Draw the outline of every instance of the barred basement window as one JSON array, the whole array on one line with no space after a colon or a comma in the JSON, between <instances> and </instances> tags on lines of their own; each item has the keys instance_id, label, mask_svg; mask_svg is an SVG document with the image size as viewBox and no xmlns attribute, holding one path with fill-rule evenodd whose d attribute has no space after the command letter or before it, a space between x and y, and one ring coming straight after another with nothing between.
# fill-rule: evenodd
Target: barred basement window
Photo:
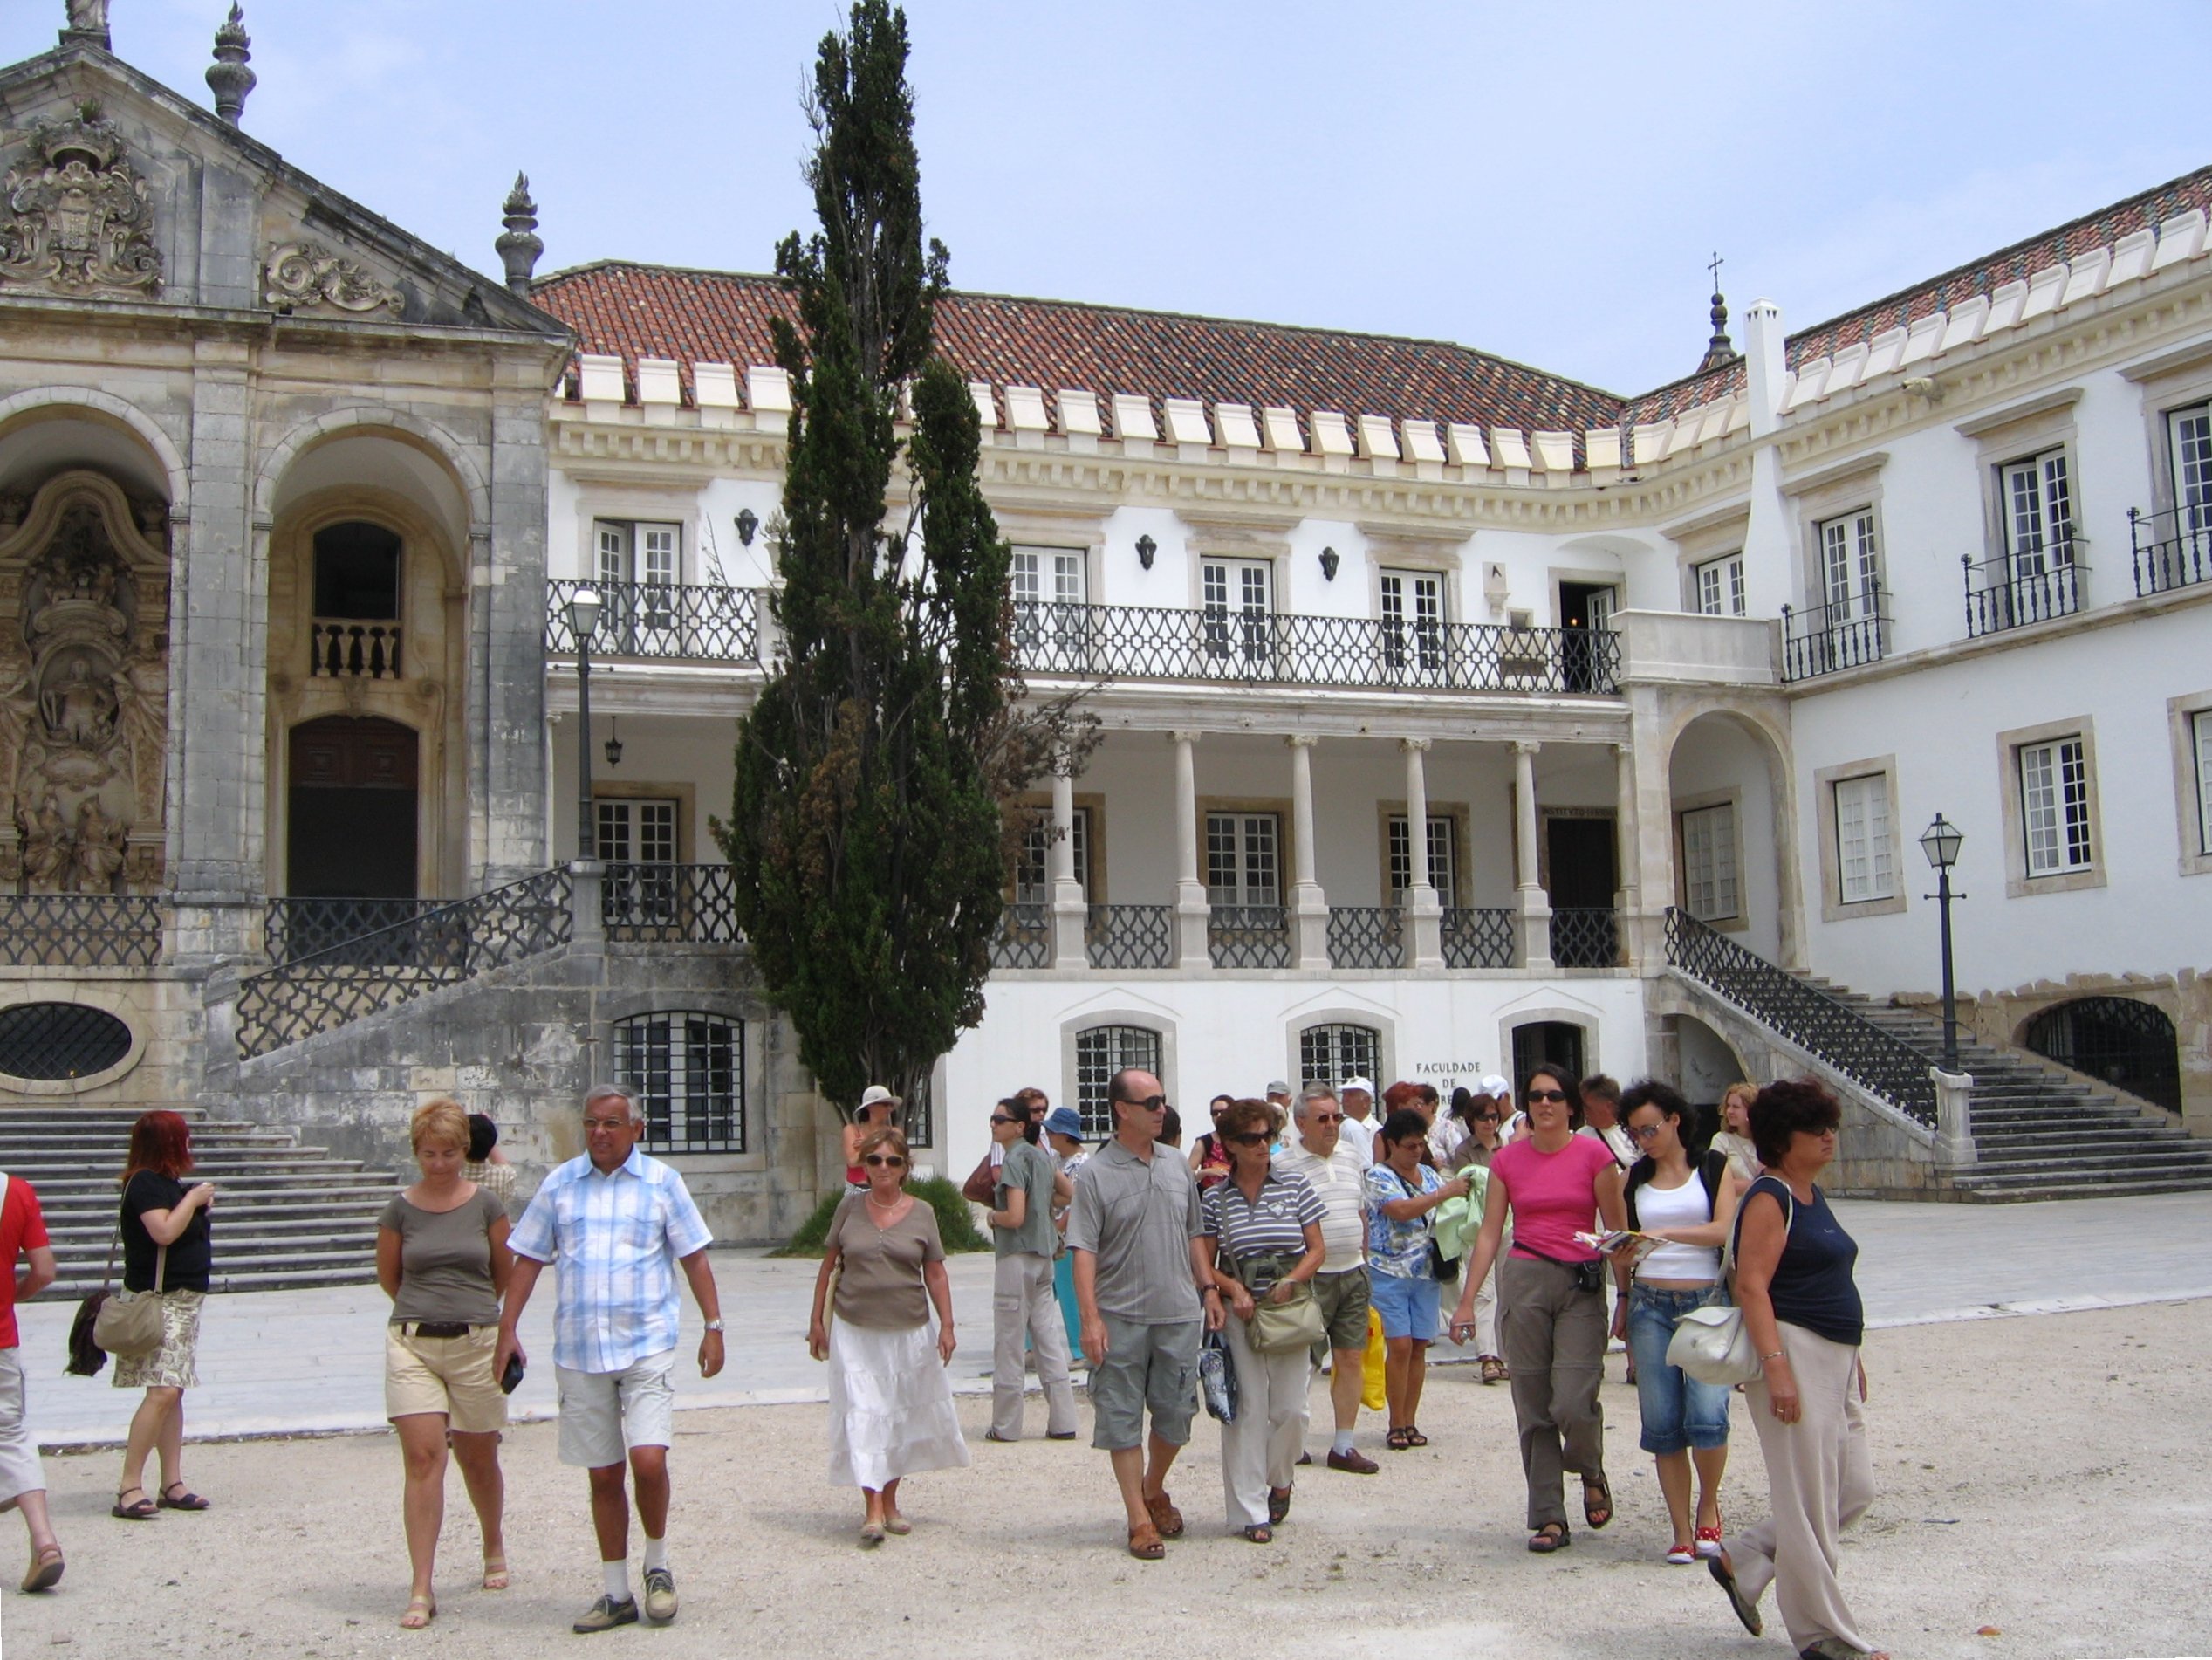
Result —
<instances>
[{"instance_id":1,"label":"barred basement window","mask_svg":"<svg viewBox=\"0 0 2212 1660\"><path fill-rule=\"evenodd\" d=\"M1332 1088L1340 1087L1344 1080L1354 1077L1375 1078L1380 1071L1380 1031L1361 1025L1342 1023L1310 1025L1300 1033L1300 1086L1322 1085Z\"/></svg>"},{"instance_id":2,"label":"barred basement window","mask_svg":"<svg viewBox=\"0 0 2212 1660\"><path fill-rule=\"evenodd\" d=\"M747 1150L743 1105L745 1058L743 1025L701 1012L644 1013L614 1023L617 1078L633 1091L647 1122L641 1144L651 1152L701 1153L743 1153Z\"/></svg>"},{"instance_id":3,"label":"barred basement window","mask_svg":"<svg viewBox=\"0 0 2212 1660\"><path fill-rule=\"evenodd\" d=\"M1076 1034L1076 1072L1079 1109L1086 1139L1110 1136L1113 1132L1113 1116L1106 1093L1114 1073L1131 1067L1158 1074L1161 1067L1162 1034L1152 1029L1129 1025L1102 1025Z\"/></svg>"},{"instance_id":4,"label":"barred basement window","mask_svg":"<svg viewBox=\"0 0 2212 1660\"><path fill-rule=\"evenodd\" d=\"M0 1074L18 1080L56 1081L93 1075L120 1064L131 1052L132 1033L127 1023L105 1010L74 1003L38 1002L17 1005L0 1011Z\"/></svg>"}]
</instances>

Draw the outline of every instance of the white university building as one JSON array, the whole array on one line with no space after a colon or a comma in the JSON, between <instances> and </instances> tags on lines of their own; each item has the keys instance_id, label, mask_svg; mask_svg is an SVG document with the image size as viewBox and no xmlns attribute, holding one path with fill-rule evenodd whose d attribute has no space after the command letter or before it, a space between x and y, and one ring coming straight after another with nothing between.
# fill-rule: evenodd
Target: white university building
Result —
<instances>
[{"instance_id":1,"label":"white university building","mask_svg":"<svg viewBox=\"0 0 2212 1660\"><path fill-rule=\"evenodd\" d=\"M1087 686L1105 737L1079 775L1052 779L1008 899L986 1009L909 1113L924 1162L958 1175L982 1152L988 1103L1032 1082L1103 1127L1106 1074L1146 1065L1192 1119L1212 1093L1363 1074L1452 1084L1533 1064L1672 1079L1702 1103L1738 1077L1818 1074L1847 1099L1843 1186L1977 1198L2212 1183L2212 168L2204 168L1805 328L1757 300L1679 382L1623 396L1448 343L957 292L939 311L939 347L969 380L983 425L983 487L1014 551L1015 643L1035 691ZM791 397L768 335L788 298L770 277L607 262L536 277L535 205L518 183L491 279L305 177L239 128L243 38L218 41L215 113L150 81L83 30L0 79L0 1107L113 1129L145 1105L196 1107L244 1145L297 1134L298 1181L371 1187L404 1153L406 1114L434 1089L495 1115L526 1168L574 1152L573 1101L595 1074L630 1078L724 1239L776 1238L836 1181L835 1115L813 1094L735 936L708 818L728 811L733 730L776 658L774 538ZM1936 879L1920 838L1939 814L1963 837L1951 875L1962 1053L1943 1070ZM572 599L598 595L583 731ZM291 1262L271 1182L267 1272ZM599 862L576 863L586 801Z\"/></svg>"}]
</instances>

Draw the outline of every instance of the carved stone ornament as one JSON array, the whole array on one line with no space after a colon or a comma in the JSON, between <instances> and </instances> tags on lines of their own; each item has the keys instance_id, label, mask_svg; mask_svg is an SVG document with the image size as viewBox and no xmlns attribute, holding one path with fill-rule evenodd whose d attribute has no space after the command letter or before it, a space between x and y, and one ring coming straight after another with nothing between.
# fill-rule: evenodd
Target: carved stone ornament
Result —
<instances>
[{"instance_id":1,"label":"carved stone ornament","mask_svg":"<svg viewBox=\"0 0 2212 1660\"><path fill-rule=\"evenodd\" d=\"M264 302L279 310L291 311L325 305L352 314L387 311L397 315L404 309L404 297L366 271L314 242L296 242L274 246L265 264Z\"/></svg>"},{"instance_id":2,"label":"carved stone ornament","mask_svg":"<svg viewBox=\"0 0 2212 1660\"><path fill-rule=\"evenodd\" d=\"M35 123L30 133L29 150L0 180L0 284L38 286L67 295L157 293L162 283L162 258L153 240L153 209L148 187L125 159L128 145L110 122L101 118L98 103L87 101L72 121Z\"/></svg>"}]
</instances>

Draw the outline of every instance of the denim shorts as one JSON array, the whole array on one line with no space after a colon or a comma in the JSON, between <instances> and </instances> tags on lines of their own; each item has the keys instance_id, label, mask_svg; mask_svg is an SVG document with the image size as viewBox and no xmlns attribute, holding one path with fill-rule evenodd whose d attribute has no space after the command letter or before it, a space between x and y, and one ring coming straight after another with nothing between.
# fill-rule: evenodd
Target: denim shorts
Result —
<instances>
[{"instance_id":1,"label":"denim shorts","mask_svg":"<svg viewBox=\"0 0 2212 1660\"><path fill-rule=\"evenodd\" d=\"M1644 1451L1661 1456L1727 1445L1731 1391L1725 1386L1701 1382L1666 1362L1667 1348L1682 1316L1694 1308L1729 1303L1724 1286L1718 1285L1686 1290L1663 1290L1636 1283L1632 1286L1627 1319L1627 1342L1634 1361L1641 1424L1640 1444Z\"/></svg>"},{"instance_id":2,"label":"denim shorts","mask_svg":"<svg viewBox=\"0 0 2212 1660\"><path fill-rule=\"evenodd\" d=\"M1411 1339L1422 1344L1433 1343L1439 1335L1440 1283L1425 1274L1418 1278L1399 1276L1379 1272L1369 1272L1368 1300L1380 1316L1385 1339Z\"/></svg>"}]
</instances>

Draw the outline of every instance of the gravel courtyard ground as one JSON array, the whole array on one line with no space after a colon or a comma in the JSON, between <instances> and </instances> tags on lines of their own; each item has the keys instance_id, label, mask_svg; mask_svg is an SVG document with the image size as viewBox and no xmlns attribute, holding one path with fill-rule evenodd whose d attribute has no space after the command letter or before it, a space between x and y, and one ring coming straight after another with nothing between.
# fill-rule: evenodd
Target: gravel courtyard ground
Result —
<instances>
[{"instance_id":1,"label":"gravel courtyard ground","mask_svg":"<svg viewBox=\"0 0 2212 1660\"><path fill-rule=\"evenodd\" d=\"M497 1595L473 1589L476 1538L456 1477L451 1481L438 1620L423 1634L395 1629L407 1590L396 1447L387 1434L193 1447L186 1468L217 1509L135 1526L108 1519L114 1453L50 1458L52 1506L71 1564L63 1590L45 1599L0 1594L0 1635L10 1655L307 1657L538 1654L572 1644L665 1657L999 1654L1050 1650L1150 1657L1513 1656L1515 1660L1786 1655L1770 1602L1768 1639L1742 1634L1704 1572L1665 1566L1666 1523L1616 1355L1605 1395L1619 1518L1554 1560L1525 1553L1510 1401L1459 1367L1434 1373L1422 1417L1430 1448L1392 1455L1376 1478L1305 1471L1291 1517L1270 1548L1236 1540L1222 1522L1216 1427L1202 1419L1172 1486L1191 1532L1158 1566L1126 1557L1105 1458L1082 1443L1047 1443L1033 1402L1031 1440L1012 1447L983 1443L987 1401L961 1399L976 1468L915 1478L906 1498L917 1531L869 1554L856 1548L857 1498L825 1485L823 1407L766 1406L684 1413L677 1419L673 1555L685 1610L671 1627L574 1638L565 1628L597 1589L581 1474L558 1465L551 1424L523 1425L506 1445L514 1588ZM1874 1331L1868 1342L1880 1497L1845 1554L1845 1581L1867 1628L1902 1657L2180 1656L2212 1654L2212 1463L2202 1441L2212 1302L2195 1301ZM1739 1399L1727 1509L1746 1518L1765 1507L1757 1444Z\"/></svg>"}]
</instances>

